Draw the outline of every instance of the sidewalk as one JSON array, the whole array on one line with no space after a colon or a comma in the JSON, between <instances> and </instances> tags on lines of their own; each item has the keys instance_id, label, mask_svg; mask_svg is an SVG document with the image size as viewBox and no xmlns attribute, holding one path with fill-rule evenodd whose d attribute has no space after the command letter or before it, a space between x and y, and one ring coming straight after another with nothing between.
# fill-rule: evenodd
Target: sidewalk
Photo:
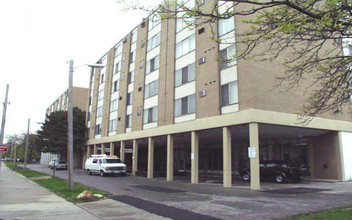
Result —
<instances>
[{"instance_id":1,"label":"sidewalk","mask_svg":"<svg viewBox=\"0 0 352 220\"><path fill-rule=\"evenodd\" d=\"M76 205L69 202L39 185L33 182L11 170L4 164L2 164L0 175L0 220L5 219L58 219L68 219L66 220L75 219L93 220L102 219L165 219L158 216L122 203L109 199Z\"/></svg>"}]
</instances>

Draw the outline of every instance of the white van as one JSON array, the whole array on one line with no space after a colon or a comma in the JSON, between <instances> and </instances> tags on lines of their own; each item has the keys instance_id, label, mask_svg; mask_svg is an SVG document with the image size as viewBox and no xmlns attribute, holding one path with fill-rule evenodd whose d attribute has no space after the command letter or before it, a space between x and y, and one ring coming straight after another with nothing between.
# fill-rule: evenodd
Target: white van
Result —
<instances>
[{"instance_id":1,"label":"white van","mask_svg":"<svg viewBox=\"0 0 352 220\"><path fill-rule=\"evenodd\" d=\"M101 175L101 176L105 176L107 174L115 174L126 175L126 165L123 163L121 161L118 157L114 156L107 156L106 154L103 154L99 155L91 155L87 160L85 164L85 168L88 175L90 175L93 173L97 173Z\"/></svg>"}]
</instances>

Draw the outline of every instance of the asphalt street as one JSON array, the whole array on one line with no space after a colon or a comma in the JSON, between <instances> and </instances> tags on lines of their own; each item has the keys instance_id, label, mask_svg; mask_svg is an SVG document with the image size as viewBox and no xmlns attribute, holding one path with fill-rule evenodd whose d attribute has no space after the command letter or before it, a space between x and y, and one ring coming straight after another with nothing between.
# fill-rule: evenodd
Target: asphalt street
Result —
<instances>
[{"instance_id":1,"label":"asphalt street","mask_svg":"<svg viewBox=\"0 0 352 220\"><path fill-rule=\"evenodd\" d=\"M119 177L114 176L110 177L101 177L98 175L88 175L82 170L76 170L74 173L74 181L85 185L105 191L111 194L110 198L133 206L147 211L154 214L174 219L283 219L287 217L304 213L310 213L340 207L352 206L352 182L324 182L304 181L301 183L294 183L280 184L261 182L262 191L255 191L249 190L248 183L243 183L235 180L232 188L225 188L220 184L210 184L206 183L196 184L191 184L186 180L179 180L168 182L163 178L148 179L144 177L133 176ZM47 166L41 165L29 165L28 168L49 174L53 173ZM58 170L55 174L61 178L67 179L67 171L63 170Z\"/></svg>"}]
</instances>

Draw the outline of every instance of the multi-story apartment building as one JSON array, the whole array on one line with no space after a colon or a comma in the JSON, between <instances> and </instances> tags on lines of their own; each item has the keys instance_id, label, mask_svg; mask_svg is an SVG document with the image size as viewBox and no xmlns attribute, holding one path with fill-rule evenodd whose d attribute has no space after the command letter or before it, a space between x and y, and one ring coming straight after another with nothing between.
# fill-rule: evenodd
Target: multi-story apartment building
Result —
<instances>
[{"instance_id":1,"label":"multi-story apartment building","mask_svg":"<svg viewBox=\"0 0 352 220\"><path fill-rule=\"evenodd\" d=\"M72 92L73 96L73 107L77 107L85 111L88 103L88 98L87 100L88 94L88 88L74 87L73 88ZM46 115L50 115L52 112L61 111L67 111L68 103L68 90L67 90L62 94L48 107L46 111Z\"/></svg>"},{"instance_id":2,"label":"multi-story apartment building","mask_svg":"<svg viewBox=\"0 0 352 220\"><path fill-rule=\"evenodd\" d=\"M88 88L74 87L73 88L72 93L73 97L73 101L72 103L73 107L77 107L85 112L88 104ZM46 116L47 116L54 112L61 111L67 111L68 103L68 90L67 90L62 94L47 108L46 112ZM54 159L52 158L56 158L60 159L60 156L55 154L42 152L41 155L41 164L49 164L49 162ZM74 153L74 168L82 168L82 164L83 160L82 155L78 154L79 153ZM66 160L66 158L61 158L61 159Z\"/></svg>"},{"instance_id":3,"label":"multi-story apartment building","mask_svg":"<svg viewBox=\"0 0 352 220\"><path fill-rule=\"evenodd\" d=\"M274 80L277 75L284 72L284 67L278 62L260 62L241 60L234 62L219 62L218 56L223 60L231 58L236 52L235 32L245 29L240 17L236 16L227 20L222 20L212 25L203 24L191 29L180 19L157 20L152 15L135 28L104 55L98 63L106 64L105 68L92 70L89 91L89 100L87 121L88 133L86 156L99 153L116 154L131 167L133 176L139 172L146 172L148 178L158 175L166 175L166 179L170 181L180 174L190 174L190 183L197 183L207 178L208 174L221 174L225 188L231 186L233 177L239 173L243 168L250 167L252 175L251 180L251 189L260 189L259 160L283 160L300 162L309 165L311 179L324 179L347 180L352 178L351 162L347 158L352 156L352 122L350 114L323 114L314 119L307 125L297 123L297 114L307 97L307 86L284 92L273 89ZM213 1L205 1L201 8L205 10L211 7ZM211 39L215 30L219 39L224 39L221 44ZM225 10L229 2L220 4L219 10Z\"/></svg>"}]
</instances>

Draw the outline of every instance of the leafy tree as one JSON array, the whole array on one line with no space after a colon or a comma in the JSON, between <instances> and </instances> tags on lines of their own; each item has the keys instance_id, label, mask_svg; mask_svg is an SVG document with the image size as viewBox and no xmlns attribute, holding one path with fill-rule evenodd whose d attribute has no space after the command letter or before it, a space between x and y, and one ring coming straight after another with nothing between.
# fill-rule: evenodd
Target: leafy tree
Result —
<instances>
[{"instance_id":1,"label":"leafy tree","mask_svg":"<svg viewBox=\"0 0 352 220\"><path fill-rule=\"evenodd\" d=\"M12 135L7 138L8 139L7 144L9 147L9 151L5 154L2 156L10 158L14 157L14 153L15 147L16 145L16 158L19 159L24 160L25 156L26 137L26 133L21 135ZM39 159L40 161L40 151L35 143L36 141L37 135L33 134L29 134L29 140L27 152L27 161L30 162L34 160L38 161ZM14 148L11 150L12 146ZM11 154L12 151L12 156Z\"/></svg>"},{"instance_id":2,"label":"leafy tree","mask_svg":"<svg viewBox=\"0 0 352 220\"><path fill-rule=\"evenodd\" d=\"M45 122L42 124L41 129L37 131L38 137L36 140L36 144L39 148L41 152L60 153L65 159L67 154L67 134L68 130L67 115L67 111L56 111L47 116ZM85 135L86 128L85 125L85 112L76 107L73 110L73 138L74 152L81 152L86 140Z\"/></svg>"},{"instance_id":3,"label":"leafy tree","mask_svg":"<svg viewBox=\"0 0 352 220\"><path fill-rule=\"evenodd\" d=\"M181 18L190 26L195 26L206 23L210 25L222 19L227 19L233 16L244 16L240 18L249 28L241 33L236 32L237 55L235 59L254 59L262 61L270 61L278 58L286 68L285 72L276 77L276 86L284 86L288 89L295 88L302 80L311 79L309 87L314 88L300 112L303 120L307 122L317 115L326 112L341 112L346 106L350 105L352 92L351 85L351 62L352 58L348 53L344 54L343 49L347 50L347 45L352 43L351 37L352 19L352 0L346 0L231 0L219 1L220 4L226 2L228 9L219 12L217 1L207 1L207 7L202 6L199 0L192 4L186 1L164 1L156 10L144 5L137 0L133 1L126 1L120 0L119 2L126 5L126 9L137 9L145 11L151 11L157 14L163 19ZM215 31L214 40L219 40Z\"/></svg>"}]
</instances>

